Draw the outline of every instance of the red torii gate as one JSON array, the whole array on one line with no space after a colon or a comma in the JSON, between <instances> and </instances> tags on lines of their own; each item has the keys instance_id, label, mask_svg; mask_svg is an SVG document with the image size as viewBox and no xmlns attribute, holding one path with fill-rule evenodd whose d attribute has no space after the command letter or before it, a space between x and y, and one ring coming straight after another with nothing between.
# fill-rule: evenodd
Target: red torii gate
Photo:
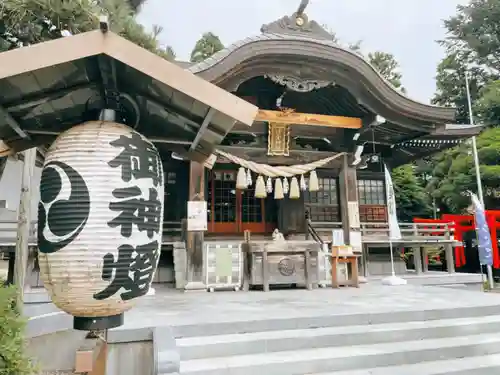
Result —
<instances>
[{"instance_id":1,"label":"red torii gate","mask_svg":"<svg viewBox=\"0 0 500 375\"><path fill-rule=\"evenodd\" d=\"M451 229L453 230L455 239L462 244L464 233L475 230L475 221L473 215L466 215L444 214L441 219L423 219L415 218L413 222L427 224L426 229L430 229L437 228L431 224L442 224L446 223L451 224ZM492 242L493 258L493 268L498 269L500 268L500 255L498 243L498 231L500 231L500 210L486 210L485 213L490 232ZM465 250L463 244L455 247L455 265L458 269L466 264Z\"/></svg>"}]
</instances>

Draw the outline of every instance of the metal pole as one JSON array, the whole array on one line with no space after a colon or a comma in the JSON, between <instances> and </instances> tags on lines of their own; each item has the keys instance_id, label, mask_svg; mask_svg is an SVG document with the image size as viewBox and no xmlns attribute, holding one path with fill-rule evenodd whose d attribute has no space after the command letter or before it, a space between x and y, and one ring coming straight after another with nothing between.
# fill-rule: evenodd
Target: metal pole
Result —
<instances>
[{"instance_id":1,"label":"metal pole","mask_svg":"<svg viewBox=\"0 0 500 375\"><path fill-rule=\"evenodd\" d=\"M473 154L476 179L478 194L479 199L484 209L486 209L484 202L484 198L483 193L481 177L479 160L476 139L475 135L472 139L472 150ZM470 124L474 126L474 119L472 106L472 102L470 90L469 80L467 71L466 70L465 75L466 92L468 105L469 117ZM487 265L487 270L488 282L491 289L495 288L494 287L494 283L492 269L492 265Z\"/></svg>"},{"instance_id":2,"label":"metal pole","mask_svg":"<svg viewBox=\"0 0 500 375\"><path fill-rule=\"evenodd\" d=\"M32 148L24 152L24 158L21 188L21 192L18 216L17 238L15 253L14 285L17 287L17 308L22 311L24 300L24 288L29 251L30 213L32 192L31 185L31 179L36 161L37 149Z\"/></svg>"},{"instance_id":3,"label":"metal pole","mask_svg":"<svg viewBox=\"0 0 500 375\"><path fill-rule=\"evenodd\" d=\"M394 259L393 248L392 240L389 236L390 253L391 267L391 273L392 277L394 277L396 276L395 271Z\"/></svg>"}]
</instances>

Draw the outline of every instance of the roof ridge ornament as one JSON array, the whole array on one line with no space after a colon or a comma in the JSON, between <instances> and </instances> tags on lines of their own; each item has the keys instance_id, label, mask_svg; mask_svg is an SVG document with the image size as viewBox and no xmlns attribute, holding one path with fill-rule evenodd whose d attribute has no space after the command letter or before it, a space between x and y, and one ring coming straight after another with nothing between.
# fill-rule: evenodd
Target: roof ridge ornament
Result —
<instances>
[{"instance_id":1,"label":"roof ridge ornament","mask_svg":"<svg viewBox=\"0 0 500 375\"><path fill-rule=\"evenodd\" d=\"M309 0L301 0L301 4L300 2L298 9L296 13L298 17L302 16L303 15L305 10L309 3Z\"/></svg>"},{"instance_id":2,"label":"roof ridge ornament","mask_svg":"<svg viewBox=\"0 0 500 375\"><path fill-rule=\"evenodd\" d=\"M297 10L292 16L285 16L278 20L262 26L260 31L265 34L282 34L302 36L325 40L333 40L331 33L326 30L318 23L314 20L310 21L306 13L304 12L310 1L308 0L301 0L301 1Z\"/></svg>"}]
</instances>

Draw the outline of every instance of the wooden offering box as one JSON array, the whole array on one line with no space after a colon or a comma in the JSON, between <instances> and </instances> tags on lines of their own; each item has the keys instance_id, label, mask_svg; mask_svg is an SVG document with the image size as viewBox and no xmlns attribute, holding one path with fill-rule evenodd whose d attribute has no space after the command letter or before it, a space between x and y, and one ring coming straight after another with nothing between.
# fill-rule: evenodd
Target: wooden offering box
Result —
<instances>
[{"instance_id":1,"label":"wooden offering box","mask_svg":"<svg viewBox=\"0 0 500 375\"><path fill-rule=\"evenodd\" d=\"M348 286L359 288L359 276L358 259L360 255L354 253L351 246L332 246L331 261L332 283L332 288L338 288L341 286ZM337 265L341 263L347 263L350 267L350 271L346 280L340 281L337 274Z\"/></svg>"},{"instance_id":2,"label":"wooden offering box","mask_svg":"<svg viewBox=\"0 0 500 375\"><path fill-rule=\"evenodd\" d=\"M253 285L262 285L264 291L270 291L270 285L289 285L293 284L304 285L310 290L314 288L318 283L318 253L320 250L320 245L313 241L289 241L279 242L270 241L266 242L248 242L247 252L251 255L245 259L250 262L247 275L248 281L244 284Z\"/></svg>"}]
</instances>

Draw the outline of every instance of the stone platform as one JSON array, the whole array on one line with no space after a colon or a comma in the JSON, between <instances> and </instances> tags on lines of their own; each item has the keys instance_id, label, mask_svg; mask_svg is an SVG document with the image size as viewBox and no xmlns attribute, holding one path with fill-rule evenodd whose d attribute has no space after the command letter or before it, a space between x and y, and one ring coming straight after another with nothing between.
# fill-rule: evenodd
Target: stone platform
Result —
<instances>
[{"instance_id":1,"label":"stone platform","mask_svg":"<svg viewBox=\"0 0 500 375\"><path fill-rule=\"evenodd\" d=\"M180 375L248 375L258 373L269 375L305 375L334 374L355 375L382 374L386 375L483 374L498 374L500 370L500 294L411 284L397 287L382 286L379 282L373 280L358 289L277 290L269 292L198 292L184 293L156 286L156 295L144 298L137 307L126 314L124 326L111 332L110 337L119 342L150 340L155 327L170 327L167 333L176 338L176 349L157 347L157 369L166 368L171 370L152 372L152 374L177 374L180 367ZM29 320L28 335L34 337L71 328L71 317L59 312L51 305L27 306L26 313L35 315Z\"/></svg>"}]
</instances>

